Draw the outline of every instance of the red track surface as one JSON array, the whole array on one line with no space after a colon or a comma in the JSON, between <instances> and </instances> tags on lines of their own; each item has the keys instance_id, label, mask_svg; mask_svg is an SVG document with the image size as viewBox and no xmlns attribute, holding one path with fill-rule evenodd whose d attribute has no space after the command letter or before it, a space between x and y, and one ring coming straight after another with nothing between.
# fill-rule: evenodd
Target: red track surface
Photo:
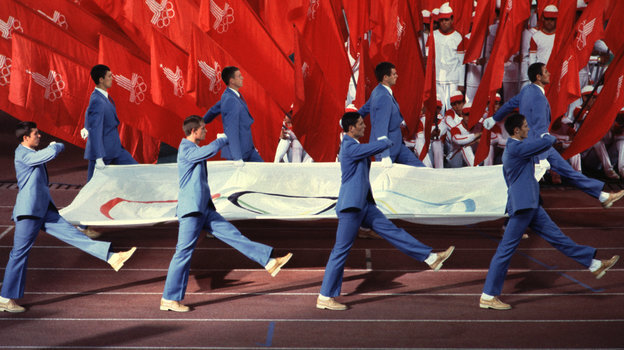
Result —
<instances>
[{"instance_id":1,"label":"red track surface","mask_svg":"<svg viewBox=\"0 0 624 350\"><path fill-rule=\"evenodd\" d=\"M465 227L433 227L397 222L420 240L440 251L453 243L456 251L439 272L428 271L424 264L412 260L381 240L357 240L348 260L341 301L350 305L350 311L338 312L315 309L314 305L336 229L336 221L298 222L246 221L234 223L247 237L276 247L278 253L293 251L294 257L276 278L272 278L258 266L219 241L206 239L200 241L193 257L191 274L185 302L195 309L185 314L159 311L158 307L168 264L176 244L177 224L148 227L105 229L102 239L112 241L116 250L138 245L136 254L117 274L106 264L41 232L30 255L26 295L19 302L29 310L21 314L0 313L0 348L160 348L164 349L287 348L538 348L615 348L624 346L624 261L620 261L601 281L534 235L522 242L514 257L501 299L515 307L509 311L481 310L477 305L490 259L496 248L501 221ZM598 247L598 258L607 258L615 254L624 255L624 202L606 211L593 199L578 191L553 188L542 191L548 213L577 242ZM0 267L2 276L12 243L13 228L10 216L17 189L5 182L14 181L11 139L3 135L0 179L6 183L0 186ZM48 165L52 182L82 184L87 168L78 148L69 147L60 157ZM53 185L52 195L59 207L69 204L79 189Z\"/></svg>"}]
</instances>

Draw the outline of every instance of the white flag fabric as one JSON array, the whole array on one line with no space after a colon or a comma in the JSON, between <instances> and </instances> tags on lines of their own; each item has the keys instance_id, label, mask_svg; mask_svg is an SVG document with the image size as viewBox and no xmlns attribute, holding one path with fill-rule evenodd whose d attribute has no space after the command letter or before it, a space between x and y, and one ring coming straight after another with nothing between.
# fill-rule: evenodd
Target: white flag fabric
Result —
<instances>
[{"instance_id":1,"label":"white flag fabric","mask_svg":"<svg viewBox=\"0 0 624 350\"><path fill-rule=\"evenodd\" d=\"M373 162L370 173L370 182L378 208L390 219L400 219L423 224L450 225L462 225L497 219L505 215L507 189L502 173L502 166L470 167L447 169L421 168L395 164L390 168L382 167L379 162ZM335 207L341 181L340 163L245 163L245 167L235 167L231 161L212 161L208 163L208 181L217 211L229 220L264 219L307 220L336 218ZM73 224L104 226L144 225L177 220L175 214L178 192L177 164L107 166L102 170L97 170L88 184L84 186L72 203L61 211L61 215Z\"/></svg>"}]
</instances>

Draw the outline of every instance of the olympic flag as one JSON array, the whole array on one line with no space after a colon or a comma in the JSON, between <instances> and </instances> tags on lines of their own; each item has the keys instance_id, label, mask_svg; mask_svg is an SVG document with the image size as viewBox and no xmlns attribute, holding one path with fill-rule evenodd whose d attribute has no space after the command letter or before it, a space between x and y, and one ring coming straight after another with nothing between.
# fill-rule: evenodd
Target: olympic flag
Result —
<instances>
[{"instance_id":1,"label":"olympic flag","mask_svg":"<svg viewBox=\"0 0 624 350\"><path fill-rule=\"evenodd\" d=\"M387 217L425 224L448 225L462 225L497 219L504 216L507 197L507 189L502 173L502 166L472 167L449 169L419 168L396 164L386 169L378 163L373 163L370 175L371 185L377 205ZM339 163L306 163L302 164L246 163L244 167L235 167L231 161L210 161L208 165L208 180L213 200L218 212L229 220L266 219L301 220L328 219L337 218L334 209L339 191L341 174ZM178 196L177 164L159 164L155 165L132 165L110 166L96 172L70 205L61 211L62 216L74 224L101 226L144 225L177 220L175 213Z\"/></svg>"}]
</instances>

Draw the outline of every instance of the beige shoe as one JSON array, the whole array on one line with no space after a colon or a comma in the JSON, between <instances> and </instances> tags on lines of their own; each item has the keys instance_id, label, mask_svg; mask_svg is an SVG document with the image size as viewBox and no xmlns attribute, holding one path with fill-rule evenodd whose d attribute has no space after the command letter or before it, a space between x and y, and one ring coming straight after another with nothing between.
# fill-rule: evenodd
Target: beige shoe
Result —
<instances>
[{"instance_id":1,"label":"beige shoe","mask_svg":"<svg viewBox=\"0 0 624 350\"><path fill-rule=\"evenodd\" d=\"M275 277L280 271L283 266L290 260L293 255L292 253L288 253L288 254L282 257L275 258L275 260L272 266L268 268L268 263L266 269L269 274L273 277Z\"/></svg>"},{"instance_id":2,"label":"beige shoe","mask_svg":"<svg viewBox=\"0 0 624 350\"><path fill-rule=\"evenodd\" d=\"M190 311L190 307L187 306L182 304L178 301L170 300L168 300L161 298L160 306L160 310L165 311L183 312L187 312Z\"/></svg>"},{"instance_id":3,"label":"beige shoe","mask_svg":"<svg viewBox=\"0 0 624 350\"><path fill-rule=\"evenodd\" d=\"M598 279L602 278L607 271L608 270L615 265L615 264L619 259L619 255L614 255L611 259L607 260L601 260L601 265L599 269L593 272L591 272L595 275L596 279Z\"/></svg>"},{"instance_id":4,"label":"beige shoe","mask_svg":"<svg viewBox=\"0 0 624 350\"><path fill-rule=\"evenodd\" d=\"M82 228L79 226L75 227L81 232L91 239L95 239L100 237L102 234L102 233L91 228L90 227Z\"/></svg>"},{"instance_id":5,"label":"beige shoe","mask_svg":"<svg viewBox=\"0 0 624 350\"><path fill-rule=\"evenodd\" d=\"M448 249L443 252L441 252L437 253L437 258L429 267L435 271L438 271L442 266L443 262L447 260L453 252L455 247L451 245Z\"/></svg>"},{"instance_id":6,"label":"beige shoe","mask_svg":"<svg viewBox=\"0 0 624 350\"><path fill-rule=\"evenodd\" d=\"M602 204L603 208L609 208L617 201L621 199L624 195L624 190L620 190L622 191L609 193L609 195L608 199L604 202Z\"/></svg>"},{"instance_id":7,"label":"beige shoe","mask_svg":"<svg viewBox=\"0 0 624 350\"><path fill-rule=\"evenodd\" d=\"M330 298L327 300L322 300L318 298L317 297L316 308L321 309L325 309L337 311L343 311L348 309L347 305L336 302L334 298Z\"/></svg>"},{"instance_id":8,"label":"beige shoe","mask_svg":"<svg viewBox=\"0 0 624 350\"><path fill-rule=\"evenodd\" d=\"M505 303L496 297L492 298L494 299L489 300L485 300L481 297L479 304L480 308L488 309L503 310L507 310L511 309L511 305Z\"/></svg>"},{"instance_id":9,"label":"beige shoe","mask_svg":"<svg viewBox=\"0 0 624 350\"><path fill-rule=\"evenodd\" d=\"M136 250L136 247L132 247L130 250L122 252L114 253L108 261L108 262L112 267L115 271L119 271L124 264L133 254Z\"/></svg>"},{"instance_id":10,"label":"beige shoe","mask_svg":"<svg viewBox=\"0 0 624 350\"><path fill-rule=\"evenodd\" d=\"M20 313L25 311L26 309L23 307L15 303L15 301L11 299L9 299L9 301L5 303L0 303L0 312Z\"/></svg>"}]
</instances>

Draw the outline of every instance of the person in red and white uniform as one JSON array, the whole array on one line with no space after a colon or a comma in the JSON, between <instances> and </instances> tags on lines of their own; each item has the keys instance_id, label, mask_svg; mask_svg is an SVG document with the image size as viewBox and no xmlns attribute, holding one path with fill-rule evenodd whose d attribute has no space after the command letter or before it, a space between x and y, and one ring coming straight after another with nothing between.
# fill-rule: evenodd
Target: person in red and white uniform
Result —
<instances>
[{"instance_id":1,"label":"person in red and white uniform","mask_svg":"<svg viewBox=\"0 0 624 350\"><path fill-rule=\"evenodd\" d=\"M440 8L438 17L439 21L439 29L434 31L437 94L442 98L443 107L443 111L450 110L450 97L453 92L457 90L464 92L465 68L463 63L464 57L464 43L463 36L453 28L453 10L446 1Z\"/></svg>"},{"instance_id":2,"label":"person in red and white uniform","mask_svg":"<svg viewBox=\"0 0 624 350\"><path fill-rule=\"evenodd\" d=\"M530 82L528 77L529 57L529 52L531 39L534 34L538 31L537 26L537 21L536 6L531 5L531 15L528 20L526 28L523 30L521 38L521 47L520 52L522 56L522 61L520 75L520 84L519 82L520 89L529 84ZM506 96L506 100L512 97L514 96Z\"/></svg>"},{"instance_id":3,"label":"person in red and white uniform","mask_svg":"<svg viewBox=\"0 0 624 350\"><path fill-rule=\"evenodd\" d=\"M504 64L503 86L503 90L505 101L508 100L519 93L520 89L520 82L522 58L521 52L520 50L512 55ZM490 58L499 24L499 10L498 6L496 10L497 16L496 22L489 26L486 41L486 46L485 53L486 61Z\"/></svg>"},{"instance_id":4,"label":"person in red and white uniform","mask_svg":"<svg viewBox=\"0 0 624 350\"><path fill-rule=\"evenodd\" d=\"M283 121L280 138L275 154L274 163L284 162L289 163L304 163L313 162L313 159L305 151L292 130L292 119L290 114L285 114Z\"/></svg>"},{"instance_id":5,"label":"person in red and white uniform","mask_svg":"<svg viewBox=\"0 0 624 350\"><path fill-rule=\"evenodd\" d=\"M504 121L500 121L495 124L491 130L490 143L490 148L488 156L484 161L484 165L488 166L490 165L494 165L494 162L497 148L504 149L506 146L507 140L509 136L507 132L504 127ZM501 105L501 98L500 94L496 93L494 104L494 108L493 113L497 112ZM485 118L488 113L487 110L483 118Z\"/></svg>"},{"instance_id":6,"label":"person in red and white uniform","mask_svg":"<svg viewBox=\"0 0 624 350\"><path fill-rule=\"evenodd\" d=\"M447 130L443 115L441 114L442 102L438 97L436 111L437 117L432 126L431 127L430 142L429 151L423 162L427 167L444 168L444 143ZM424 113L424 107L421 115L419 127L416 136L414 151L417 156L419 156L425 144L425 135L424 130L426 117ZM431 154L433 154L433 163L431 160Z\"/></svg>"},{"instance_id":7,"label":"person in red and white uniform","mask_svg":"<svg viewBox=\"0 0 624 350\"><path fill-rule=\"evenodd\" d=\"M544 8L542 16L543 20L542 23L542 28L533 34L530 42L529 51L529 64L539 62L547 64L552 51L555 38L556 24L557 23L558 9L555 5L549 5Z\"/></svg>"},{"instance_id":8,"label":"person in red and white uniform","mask_svg":"<svg viewBox=\"0 0 624 350\"><path fill-rule=\"evenodd\" d=\"M423 54L425 61L428 55L428 49L426 45L428 37L430 33L431 21L431 13L429 10L423 9L421 12L423 25L423 29L419 33L418 39L421 51Z\"/></svg>"},{"instance_id":9,"label":"person in red and white uniform","mask_svg":"<svg viewBox=\"0 0 624 350\"><path fill-rule=\"evenodd\" d=\"M447 141L450 145L450 150L446 158L450 161L460 152L464 161L467 166L474 166L474 153L471 146L480 139L481 132L475 133L471 133L467 128L467 119L463 119L464 95L459 91L455 91L451 96L450 102L452 108L445 113L445 122L447 125Z\"/></svg>"}]
</instances>

